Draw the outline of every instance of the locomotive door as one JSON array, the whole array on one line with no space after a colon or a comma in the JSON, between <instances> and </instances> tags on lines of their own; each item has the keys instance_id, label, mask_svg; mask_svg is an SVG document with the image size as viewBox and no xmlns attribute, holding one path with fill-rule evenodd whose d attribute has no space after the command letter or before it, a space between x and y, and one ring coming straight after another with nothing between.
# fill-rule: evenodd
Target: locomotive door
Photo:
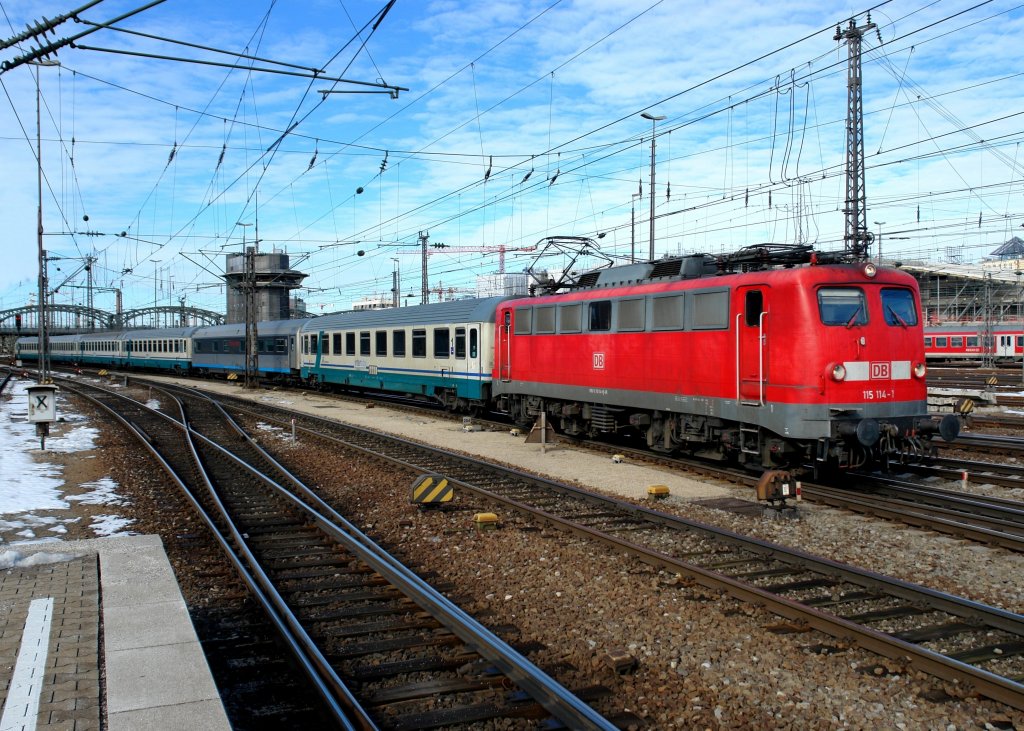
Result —
<instances>
[{"instance_id":1,"label":"locomotive door","mask_svg":"<svg viewBox=\"0 0 1024 731\"><path fill-rule=\"evenodd\" d=\"M737 400L747 405L764 406L764 387L767 375L766 349L767 287L744 287L737 290L738 306L735 318L736 330L736 350Z\"/></svg>"},{"instance_id":2,"label":"locomotive door","mask_svg":"<svg viewBox=\"0 0 1024 731\"><path fill-rule=\"evenodd\" d=\"M511 337L511 321L512 315L511 310L505 310L502 321L497 325L498 349L498 375L501 381L511 381L511 364L510 359Z\"/></svg>"}]
</instances>

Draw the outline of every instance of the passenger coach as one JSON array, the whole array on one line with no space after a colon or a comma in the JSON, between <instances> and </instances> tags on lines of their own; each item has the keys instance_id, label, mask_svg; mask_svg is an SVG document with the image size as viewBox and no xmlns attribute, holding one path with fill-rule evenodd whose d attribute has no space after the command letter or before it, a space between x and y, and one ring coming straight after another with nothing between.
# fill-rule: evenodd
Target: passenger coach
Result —
<instances>
[{"instance_id":1,"label":"passenger coach","mask_svg":"<svg viewBox=\"0 0 1024 731\"><path fill-rule=\"evenodd\" d=\"M389 309L345 312L309 320L302 328L301 374L304 381L315 386L335 386L396 392L429 398L452 410L479 411L490 400L494 350L495 308L507 298L493 297Z\"/></svg>"}]
</instances>

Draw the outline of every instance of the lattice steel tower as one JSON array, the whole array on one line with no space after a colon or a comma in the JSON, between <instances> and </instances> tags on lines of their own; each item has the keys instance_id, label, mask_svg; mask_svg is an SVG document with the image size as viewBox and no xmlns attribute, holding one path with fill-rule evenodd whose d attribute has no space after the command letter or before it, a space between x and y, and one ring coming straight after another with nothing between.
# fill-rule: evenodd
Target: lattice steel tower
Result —
<instances>
[{"instance_id":1,"label":"lattice steel tower","mask_svg":"<svg viewBox=\"0 0 1024 731\"><path fill-rule=\"evenodd\" d=\"M867 248L872 238L867 226L864 153L862 85L861 42L864 33L876 27L868 14L866 24L858 27L851 18L846 29L836 28L835 40L846 40L848 48L848 99L846 149L846 172L845 229L844 241L846 249L859 258L867 258Z\"/></svg>"}]
</instances>

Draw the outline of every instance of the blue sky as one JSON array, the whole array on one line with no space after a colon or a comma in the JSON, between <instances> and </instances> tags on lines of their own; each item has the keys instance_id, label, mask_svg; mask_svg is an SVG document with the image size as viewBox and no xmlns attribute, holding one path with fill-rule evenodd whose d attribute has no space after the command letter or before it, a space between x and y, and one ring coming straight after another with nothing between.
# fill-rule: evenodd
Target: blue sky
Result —
<instances>
[{"instance_id":1,"label":"blue sky","mask_svg":"<svg viewBox=\"0 0 1024 731\"><path fill-rule=\"evenodd\" d=\"M230 68L67 47L57 52L61 67L41 67L44 245L52 257L51 284L59 284L93 255L95 286L122 289L125 309L178 302L223 311L223 256L258 235L261 251L285 250L296 268L309 274L300 293L315 314L344 308L364 297L390 296L392 270L400 269L403 293L420 295L419 231L451 248L429 256L429 286L459 295L471 293L477 275L497 272L502 248L509 273L533 264L539 240L548 235L596 236L603 253L620 260L647 254L651 124L641 112L667 117L657 124L655 253L727 252L756 242L811 243L824 250L842 248L846 101L846 48L834 40L835 25L855 15L862 25L870 5L789 1L775 3L607 0L478 2L399 0L372 34L362 30L386 4L375 0L321 0L262 2L168 0L116 24L120 28L266 59L255 62L103 28L77 42L81 46L238 64ZM884 255L910 259L976 261L1018 232L1024 220L1024 110L1019 91L1024 64L1024 7L1011 2L934 2L895 0L871 12L878 29L865 35L864 102L869 226L881 230ZM0 215L5 265L0 270L0 310L27 304L36 291L36 66L21 65L0 75ZM0 0L0 38L11 38L27 26L86 4L39 0ZM319 94L333 83L247 69L283 67L269 60L324 70L325 76L404 88L396 99L386 94ZM80 15L102 24L145 4L105 0ZM84 273L59 290L59 302L85 302ZM49 40L79 34L92 26L67 22ZM13 61L34 43L0 50L0 61ZM113 310L113 294L99 290L96 306ZM537 266L558 268L566 263L553 256ZM339 82L335 90L378 90Z\"/></svg>"}]
</instances>

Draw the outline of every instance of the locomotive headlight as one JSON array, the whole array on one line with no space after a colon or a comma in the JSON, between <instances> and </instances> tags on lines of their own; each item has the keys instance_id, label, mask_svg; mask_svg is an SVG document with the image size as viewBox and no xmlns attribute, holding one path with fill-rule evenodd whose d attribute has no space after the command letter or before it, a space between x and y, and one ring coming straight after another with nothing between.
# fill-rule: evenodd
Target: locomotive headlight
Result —
<instances>
[{"instance_id":1,"label":"locomotive headlight","mask_svg":"<svg viewBox=\"0 0 1024 731\"><path fill-rule=\"evenodd\" d=\"M863 274L869 278L873 278L877 273L877 268L874 264L869 262L864 265L863 270Z\"/></svg>"},{"instance_id":2,"label":"locomotive headlight","mask_svg":"<svg viewBox=\"0 0 1024 731\"><path fill-rule=\"evenodd\" d=\"M914 365L913 372L914 376L920 379L925 377L926 373L926 367L924 363L917 363Z\"/></svg>"},{"instance_id":3,"label":"locomotive headlight","mask_svg":"<svg viewBox=\"0 0 1024 731\"><path fill-rule=\"evenodd\" d=\"M845 380L847 373L845 366L841 364L834 364L831 368L831 377L836 381L840 382Z\"/></svg>"}]
</instances>

